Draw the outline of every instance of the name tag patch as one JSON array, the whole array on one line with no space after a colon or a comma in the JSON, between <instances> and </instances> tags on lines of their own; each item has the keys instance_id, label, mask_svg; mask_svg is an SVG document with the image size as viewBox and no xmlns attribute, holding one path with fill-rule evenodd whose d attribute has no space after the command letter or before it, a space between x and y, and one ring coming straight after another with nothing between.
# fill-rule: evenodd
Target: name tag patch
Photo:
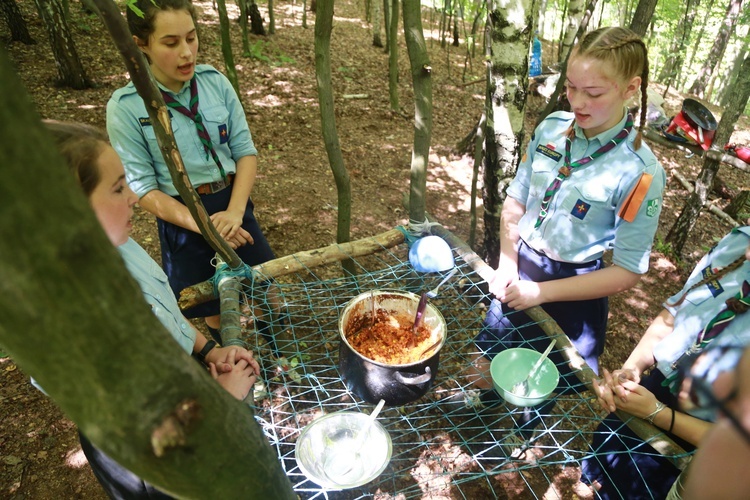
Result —
<instances>
[{"instance_id":1,"label":"name tag patch","mask_svg":"<svg viewBox=\"0 0 750 500\"><path fill-rule=\"evenodd\" d=\"M713 297L720 295L724 290L718 280L713 280L706 283L706 285ZM703 279L709 278L715 274L715 270L710 268L710 266L705 268L702 272Z\"/></svg>"},{"instance_id":2,"label":"name tag patch","mask_svg":"<svg viewBox=\"0 0 750 500\"><path fill-rule=\"evenodd\" d=\"M537 152L552 159L557 162L562 158L562 154L555 151L552 144L545 145L539 144L536 149L536 153Z\"/></svg>"},{"instance_id":3,"label":"name tag patch","mask_svg":"<svg viewBox=\"0 0 750 500\"><path fill-rule=\"evenodd\" d=\"M140 119L139 117L139 122L142 127L149 126L151 126L152 125L150 117L141 117Z\"/></svg>"},{"instance_id":4,"label":"name tag patch","mask_svg":"<svg viewBox=\"0 0 750 500\"><path fill-rule=\"evenodd\" d=\"M591 205L587 203L580 199L578 199L571 213L571 214L582 221L584 219L589 210Z\"/></svg>"},{"instance_id":5,"label":"name tag patch","mask_svg":"<svg viewBox=\"0 0 750 500\"><path fill-rule=\"evenodd\" d=\"M221 125L219 125L219 128L220 144L225 144L228 140L228 132L226 123Z\"/></svg>"}]
</instances>

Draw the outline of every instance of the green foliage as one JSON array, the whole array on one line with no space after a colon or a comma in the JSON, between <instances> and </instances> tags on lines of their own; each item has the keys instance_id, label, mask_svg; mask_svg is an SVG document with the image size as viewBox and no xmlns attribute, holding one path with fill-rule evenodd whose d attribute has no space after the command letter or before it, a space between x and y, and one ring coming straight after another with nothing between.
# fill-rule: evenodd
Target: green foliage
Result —
<instances>
[{"instance_id":1,"label":"green foliage","mask_svg":"<svg viewBox=\"0 0 750 500\"><path fill-rule=\"evenodd\" d=\"M665 243L661 236L657 235L653 246L653 250L663 254L672 261L678 266L682 264L682 260L680 256L676 253L672 247L671 243Z\"/></svg>"},{"instance_id":2,"label":"green foliage","mask_svg":"<svg viewBox=\"0 0 750 500\"><path fill-rule=\"evenodd\" d=\"M137 0L126 0L126 7L132 11L138 16L142 18L144 17L144 12L138 8L136 4Z\"/></svg>"},{"instance_id":3,"label":"green foliage","mask_svg":"<svg viewBox=\"0 0 750 500\"><path fill-rule=\"evenodd\" d=\"M249 45L249 50L243 54L244 57L248 57L276 66L292 65L296 63L295 59L284 54L277 50L274 51L267 41L259 40Z\"/></svg>"}]
</instances>

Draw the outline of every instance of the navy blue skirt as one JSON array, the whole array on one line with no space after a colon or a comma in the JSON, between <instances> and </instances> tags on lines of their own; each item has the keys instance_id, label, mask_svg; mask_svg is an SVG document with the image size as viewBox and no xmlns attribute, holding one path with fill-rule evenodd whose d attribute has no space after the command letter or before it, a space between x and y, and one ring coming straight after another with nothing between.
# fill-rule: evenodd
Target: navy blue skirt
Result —
<instances>
[{"instance_id":1,"label":"navy blue skirt","mask_svg":"<svg viewBox=\"0 0 750 500\"><path fill-rule=\"evenodd\" d=\"M540 305L557 323L592 369L598 373L598 359L604 347L608 313L608 298L604 297L596 299L547 303ZM484 321L482 328L475 340L476 345L488 359L492 359L499 352L508 348L523 347L543 352L549 344L549 338L540 327L523 312L512 309L498 300L493 299ZM519 278L523 280L542 282L586 274L602 268L603 264L601 259L585 263L575 264L555 261L534 250L521 240L519 244L518 261ZM582 391L584 387L579 381L559 351L555 348L549 357L558 366L561 376L557 394Z\"/></svg>"},{"instance_id":2,"label":"navy blue skirt","mask_svg":"<svg viewBox=\"0 0 750 500\"><path fill-rule=\"evenodd\" d=\"M162 266L169 280L170 286L178 299L181 290L212 278L216 270L211 263L216 253L205 240L202 235L157 218L158 228L161 246ZM254 216L254 204L249 199L243 219L242 227L252 235L255 244L245 245L235 250L244 263L253 266L272 260L275 256L258 223ZM224 189L216 193L201 196L202 203L209 215L226 210L230 200L232 189ZM220 314L218 299L182 311L187 318L199 318ZM178 201L182 202L181 198L177 197Z\"/></svg>"}]
</instances>

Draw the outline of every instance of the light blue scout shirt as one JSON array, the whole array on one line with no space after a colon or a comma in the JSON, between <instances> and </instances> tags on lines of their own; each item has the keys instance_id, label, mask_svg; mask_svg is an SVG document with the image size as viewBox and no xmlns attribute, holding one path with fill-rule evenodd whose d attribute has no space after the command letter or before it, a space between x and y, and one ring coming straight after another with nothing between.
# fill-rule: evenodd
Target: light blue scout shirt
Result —
<instances>
[{"instance_id":1,"label":"light blue scout shirt","mask_svg":"<svg viewBox=\"0 0 750 500\"><path fill-rule=\"evenodd\" d=\"M192 354L196 336L196 331L182 313L168 282L167 277L161 268L136 241L129 237L127 242L117 247L129 272L138 283L146 300L150 305L154 314L173 337L188 354Z\"/></svg>"},{"instance_id":2,"label":"light blue scout shirt","mask_svg":"<svg viewBox=\"0 0 750 500\"><path fill-rule=\"evenodd\" d=\"M668 305L675 302L682 296L683 292L719 268L723 268L744 254L750 242L750 227L744 226L733 230L726 236L706 255L698 263L681 291L666 301L664 306L674 317L674 330L655 346L653 352L659 370L668 378L673 372L672 364L680 358L693 344L702 330L725 306L725 301L740 291L744 280L750 280L750 262L746 262L740 267L715 281L710 282L688 293L683 303L675 307ZM728 325L706 348L706 352L722 345L741 346L750 344L750 311L736 316ZM739 356L730 356L718 357L709 362L710 369L703 376L711 384L722 371L735 368Z\"/></svg>"},{"instance_id":3,"label":"light blue scout shirt","mask_svg":"<svg viewBox=\"0 0 750 500\"><path fill-rule=\"evenodd\" d=\"M636 126L627 139L611 151L583 166L574 169L569 178L565 179L549 205L548 214L539 228L535 228L545 190L551 183L564 163L566 133L575 115L567 112L556 112L547 117L537 128L531 139L516 176L507 190L508 195L525 206L526 211L518 225L520 237L530 246L553 260L575 263L587 262L600 258L607 249L614 248L613 263L639 275L647 272L651 247L658 224L666 175L645 142L637 152L632 145L638 131ZM574 124L575 137L571 148L571 163L590 155L615 136L624 127L627 115L616 126L588 140L579 126ZM633 222L628 222L619 217L620 210L643 173L653 174L653 180Z\"/></svg>"},{"instance_id":4,"label":"light blue scout shirt","mask_svg":"<svg viewBox=\"0 0 750 500\"><path fill-rule=\"evenodd\" d=\"M107 131L112 145L122 160L125 168L127 181L131 189L140 197L152 190L157 189L171 196L178 196L160 149L144 103L132 82L114 92L107 105ZM236 172L236 161L245 156L257 154L247 123L244 111L236 93L226 77L210 65L197 65L195 72L198 86L199 110L225 172L229 174ZM178 146L193 187L222 180L220 171L211 155L207 154L198 136L194 122L181 113L171 110L171 123ZM175 94L159 84L161 89L171 93L179 102L189 108L190 94L190 82L186 82L180 92Z\"/></svg>"}]
</instances>

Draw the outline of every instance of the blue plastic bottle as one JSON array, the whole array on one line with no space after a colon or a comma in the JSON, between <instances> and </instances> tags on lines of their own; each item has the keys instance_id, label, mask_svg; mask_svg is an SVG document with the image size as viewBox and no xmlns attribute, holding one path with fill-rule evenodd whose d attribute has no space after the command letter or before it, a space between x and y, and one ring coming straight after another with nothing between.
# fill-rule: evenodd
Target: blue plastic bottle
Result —
<instances>
[{"instance_id":1,"label":"blue plastic bottle","mask_svg":"<svg viewBox=\"0 0 750 500\"><path fill-rule=\"evenodd\" d=\"M530 64L529 76L532 77L540 75L542 72L542 46L540 40L535 36L534 36L532 48L532 52Z\"/></svg>"}]
</instances>

